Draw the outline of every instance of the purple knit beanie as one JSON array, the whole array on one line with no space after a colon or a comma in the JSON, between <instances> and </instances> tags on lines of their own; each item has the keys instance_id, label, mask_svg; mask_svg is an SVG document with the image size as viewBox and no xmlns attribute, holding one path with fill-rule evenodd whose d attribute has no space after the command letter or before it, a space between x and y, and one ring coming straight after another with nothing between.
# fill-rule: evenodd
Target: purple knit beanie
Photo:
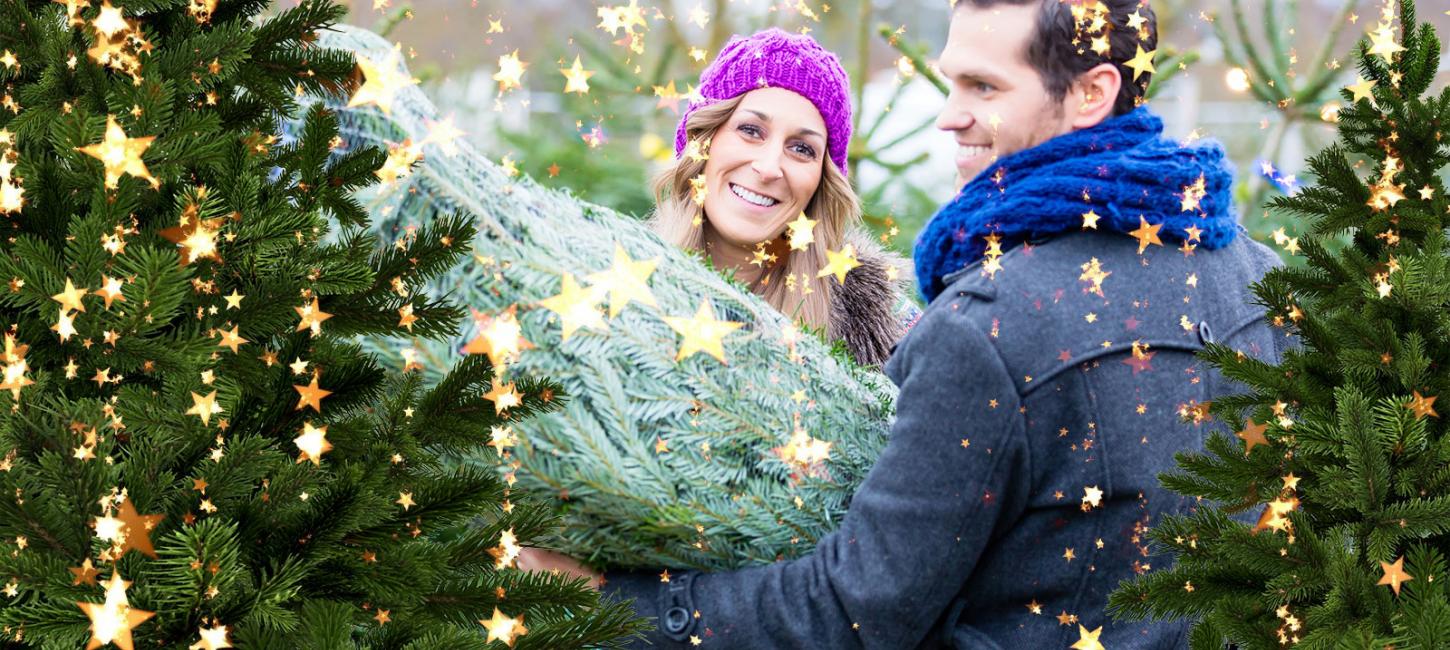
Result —
<instances>
[{"instance_id":1,"label":"purple knit beanie","mask_svg":"<svg viewBox=\"0 0 1450 650\"><path fill-rule=\"evenodd\" d=\"M697 108L733 98L758 88L777 87L794 91L812 102L822 116L827 132L829 156L844 176L847 172L847 154L851 133L851 112L849 79L837 57L808 36L789 33L778 28L769 28L748 37L732 36L716 58L702 73L698 91L705 101L690 103L678 125L675 146L677 159L687 146L686 123Z\"/></svg>"}]
</instances>

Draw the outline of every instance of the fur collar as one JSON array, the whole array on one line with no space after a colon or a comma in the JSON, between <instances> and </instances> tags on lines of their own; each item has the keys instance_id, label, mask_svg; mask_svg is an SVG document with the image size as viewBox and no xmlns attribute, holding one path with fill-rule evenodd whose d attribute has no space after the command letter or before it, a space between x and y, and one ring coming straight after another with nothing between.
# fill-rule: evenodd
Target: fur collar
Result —
<instances>
[{"instance_id":1,"label":"fur collar","mask_svg":"<svg viewBox=\"0 0 1450 650\"><path fill-rule=\"evenodd\" d=\"M842 340L853 357L863 366L880 366L889 358L892 348L905 332L907 313L902 309L910 304L908 296L914 283L911 263L899 254L885 249L866 230L854 229L846 234L846 242L854 246L860 266L848 273L843 286L832 285L829 319L830 338ZM893 281L889 275L890 268L895 268L897 276Z\"/></svg>"}]
</instances>

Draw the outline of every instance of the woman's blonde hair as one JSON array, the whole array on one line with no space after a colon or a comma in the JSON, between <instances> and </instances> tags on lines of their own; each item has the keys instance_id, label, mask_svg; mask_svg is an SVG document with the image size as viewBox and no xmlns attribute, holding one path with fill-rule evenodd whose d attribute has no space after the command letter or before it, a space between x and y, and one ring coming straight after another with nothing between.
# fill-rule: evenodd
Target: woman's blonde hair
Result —
<instances>
[{"instance_id":1,"label":"woman's blonde hair","mask_svg":"<svg viewBox=\"0 0 1450 650\"><path fill-rule=\"evenodd\" d=\"M800 322L834 335L830 323L830 301L834 289L831 278L816 277L827 264L826 250L837 251L842 247L847 230L862 220L859 199L843 174L829 158L823 157L823 171L820 184L805 209L807 217L816 221L813 243L805 250L791 250L762 281L762 297L776 309ZM655 177L652 186L656 204L650 225L664 240L686 250L704 251L704 227L708 225L702 207L694 202L691 180L704 173L705 161L682 155ZM710 138L730 119L744 95L696 109L685 124L688 142L701 143Z\"/></svg>"}]
</instances>

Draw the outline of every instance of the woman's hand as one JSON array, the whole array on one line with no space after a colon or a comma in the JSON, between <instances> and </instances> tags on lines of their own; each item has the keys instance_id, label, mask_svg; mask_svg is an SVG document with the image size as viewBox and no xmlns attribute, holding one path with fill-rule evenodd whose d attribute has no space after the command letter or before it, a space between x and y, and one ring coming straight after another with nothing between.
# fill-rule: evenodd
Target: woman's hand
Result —
<instances>
[{"instance_id":1,"label":"woman's hand","mask_svg":"<svg viewBox=\"0 0 1450 650\"><path fill-rule=\"evenodd\" d=\"M557 570L561 573L574 577L589 578L588 586L593 589L598 590L602 581L602 575L589 569L573 558L562 554L537 548L526 547L521 550L517 559L517 564L520 569L528 572Z\"/></svg>"}]
</instances>

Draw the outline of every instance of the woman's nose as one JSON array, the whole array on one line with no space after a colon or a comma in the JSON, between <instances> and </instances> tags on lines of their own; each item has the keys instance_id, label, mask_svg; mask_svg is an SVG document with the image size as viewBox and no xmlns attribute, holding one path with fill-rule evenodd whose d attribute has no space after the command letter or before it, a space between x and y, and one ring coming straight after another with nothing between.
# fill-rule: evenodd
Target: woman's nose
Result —
<instances>
[{"instance_id":1,"label":"woman's nose","mask_svg":"<svg viewBox=\"0 0 1450 650\"><path fill-rule=\"evenodd\" d=\"M767 154L763 154L756 157L751 164L752 168L759 176L764 181L774 181L782 176L781 166L779 160L779 156Z\"/></svg>"}]
</instances>

